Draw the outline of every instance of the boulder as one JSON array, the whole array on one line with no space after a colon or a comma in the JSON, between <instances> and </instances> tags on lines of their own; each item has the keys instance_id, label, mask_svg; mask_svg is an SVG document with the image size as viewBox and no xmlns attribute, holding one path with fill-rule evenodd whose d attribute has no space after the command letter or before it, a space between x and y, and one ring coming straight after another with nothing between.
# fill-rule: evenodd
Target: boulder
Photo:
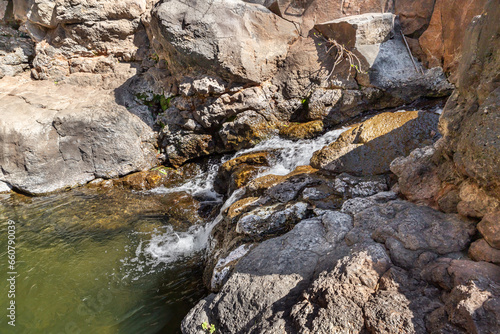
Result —
<instances>
[{"instance_id":1,"label":"boulder","mask_svg":"<svg viewBox=\"0 0 500 334\"><path fill-rule=\"evenodd\" d=\"M259 83L271 78L277 72L277 65L285 59L288 47L297 37L298 33L293 24L281 18L262 6L257 6L240 1L217 0L209 2L197 2L193 0L184 1L174 0L163 0L153 9L151 25L155 37L163 49L159 52L172 66L172 71L183 72L188 68L193 67L204 73L214 73L222 78L244 82Z\"/></svg>"},{"instance_id":2,"label":"boulder","mask_svg":"<svg viewBox=\"0 0 500 334\"><path fill-rule=\"evenodd\" d=\"M110 178L123 176L132 172L150 169L156 162L155 136L149 127L121 106L117 105L112 94L105 91L98 91L67 85L60 85L49 82L23 82L13 78L5 78L0 81L1 116L0 125L0 180L17 190L31 194L43 194L87 183L96 178Z\"/></svg>"},{"instance_id":3,"label":"boulder","mask_svg":"<svg viewBox=\"0 0 500 334\"><path fill-rule=\"evenodd\" d=\"M481 261L490 262L495 264L500 265L500 250L495 248L491 247L485 239L480 239L471 244L469 249L468 254L470 258L476 261Z\"/></svg>"},{"instance_id":4,"label":"boulder","mask_svg":"<svg viewBox=\"0 0 500 334\"><path fill-rule=\"evenodd\" d=\"M500 212L496 212L485 215L477 227L481 234L491 247L498 249L500 249Z\"/></svg>"},{"instance_id":5,"label":"boulder","mask_svg":"<svg viewBox=\"0 0 500 334\"><path fill-rule=\"evenodd\" d=\"M406 155L416 148L430 142L437 132L438 115L432 113L420 111L407 111L409 112L385 113L375 116L360 124L352 127L340 135L338 140L316 152L311 159L311 166L330 172L339 173L345 172L351 174L371 175L387 173L391 162L398 156Z\"/></svg>"}]
</instances>

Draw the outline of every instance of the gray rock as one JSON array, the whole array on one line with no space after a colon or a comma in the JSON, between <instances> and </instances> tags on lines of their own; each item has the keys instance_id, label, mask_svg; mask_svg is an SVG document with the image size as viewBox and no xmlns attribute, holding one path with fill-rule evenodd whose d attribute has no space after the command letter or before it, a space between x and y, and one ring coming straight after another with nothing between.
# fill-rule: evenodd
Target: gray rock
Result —
<instances>
[{"instance_id":1,"label":"gray rock","mask_svg":"<svg viewBox=\"0 0 500 334\"><path fill-rule=\"evenodd\" d=\"M298 202L285 208L284 210L276 210L277 205L260 207L245 214L240 217L236 225L236 233L239 233L251 236L263 236L261 235L276 233L285 230L286 228L295 224L306 217L307 210L308 206L307 203Z\"/></svg>"},{"instance_id":2,"label":"gray rock","mask_svg":"<svg viewBox=\"0 0 500 334\"><path fill-rule=\"evenodd\" d=\"M287 52L288 46L298 35L295 26L291 23L277 16L262 6L257 6L240 1L217 0L209 2L166 0L157 5L153 11L151 25L156 38L163 48L162 54L172 66L174 71L182 72L185 67L194 66L204 72L212 72L224 78L233 79L242 82L254 82L259 83L271 78L277 70L277 64L285 59Z\"/></svg>"},{"instance_id":3,"label":"gray rock","mask_svg":"<svg viewBox=\"0 0 500 334\"><path fill-rule=\"evenodd\" d=\"M344 198L355 197L365 197L373 195L388 190L387 182L385 177L381 176L361 177L355 177L345 173L344 173L335 178L334 190L339 194L344 196Z\"/></svg>"},{"instance_id":4,"label":"gray rock","mask_svg":"<svg viewBox=\"0 0 500 334\"><path fill-rule=\"evenodd\" d=\"M444 255L450 253L462 251L468 246L471 237L476 232L474 222L452 214L446 214L424 206L418 206L409 202L397 200L368 207L354 215L354 227L346 237L352 244L365 240L373 240L385 244L389 251L392 259L397 265L406 268L411 268L419 255L425 251Z\"/></svg>"},{"instance_id":5,"label":"gray rock","mask_svg":"<svg viewBox=\"0 0 500 334\"><path fill-rule=\"evenodd\" d=\"M22 82L11 79L4 78L0 84L0 98L2 102L0 108L0 140L2 144L0 158L0 180L21 191L32 194L42 194L84 184L96 178L112 178L151 168L156 162L155 137L152 131L135 116L131 114L123 107L116 104L113 95L105 91L98 91L67 85L59 85L49 82Z\"/></svg>"}]
</instances>

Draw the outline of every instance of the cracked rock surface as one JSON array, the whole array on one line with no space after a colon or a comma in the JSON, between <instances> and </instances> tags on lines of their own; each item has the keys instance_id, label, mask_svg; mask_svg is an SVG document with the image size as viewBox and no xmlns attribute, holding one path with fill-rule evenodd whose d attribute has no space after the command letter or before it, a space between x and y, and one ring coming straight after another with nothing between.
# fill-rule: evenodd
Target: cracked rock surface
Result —
<instances>
[{"instance_id":1,"label":"cracked rock surface","mask_svg":"<svg viewBox=\"0 0 500 334\"><path fill-rule=\"evenodd\" d=\"M123 107L118 105L109 91L89 89L68 85L58 85L49 81L41 82L21 81L17 78L3 78L0 89L0 180L18 190L30 194L43 194L87 183L96 178L111 178L150 168L154 165L156 152L154 147L155 137L150 128Z\"/></svg>"}]
</instances>

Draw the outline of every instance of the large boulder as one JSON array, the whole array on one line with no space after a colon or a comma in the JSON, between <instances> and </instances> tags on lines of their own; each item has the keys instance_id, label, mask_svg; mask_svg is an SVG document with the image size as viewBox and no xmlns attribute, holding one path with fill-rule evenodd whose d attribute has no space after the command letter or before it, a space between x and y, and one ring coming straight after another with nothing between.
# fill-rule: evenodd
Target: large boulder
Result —
<instances>
[{"instance_id":1,"label":"large boulder","mask_svg":"<svg viewBox=\"0 0 500 334\"><path fill-rule=\"evenodd\" d=\"M423 146L426 141L431 141L437 132L438 115L422 111L408 111L393 113L388 112L373 117L362 123L352 127L346 131L334 142L314 153L311 162L311 166L330 172L369 175L387 173L391 162L400 155L406 155L419 146Z\"/></svg>"},{"instance_id":2,"label":"large boulder","mask_svg":"<svg viewBox=\"0 0 500 334\"><path fill-rule=\"evenodd\" d=\"M67 85L55 84L51 82L38 82L20 81L14 78L5 78L0 81L0 174L0 180L20 191L31 194L42 194L84 184L96 178L111 178L125 175L132 172L149 169L156 163L155 137L153 131L138 118L116 103L112 93Z\"/></svg>"},{"instance_id":3,"label":"large boulder","mask_svg":"<svg viewBox=\"0 0 500 334\"><path fill-rule=\"evenodd\" d=\"M243 82L250 82L259 83L271 78L277 72L277 66L285 59L288 47L298 35L296 27L291 23L277 16L263 6L258 6L239 1L217 0L208 2L169 0L164 0L153 10L151 26L156 39L162 47L162 54L172 66L172 71L181 73L191 67L216 74L226 79L231 79Z\"/></svg>"}]
</instances>

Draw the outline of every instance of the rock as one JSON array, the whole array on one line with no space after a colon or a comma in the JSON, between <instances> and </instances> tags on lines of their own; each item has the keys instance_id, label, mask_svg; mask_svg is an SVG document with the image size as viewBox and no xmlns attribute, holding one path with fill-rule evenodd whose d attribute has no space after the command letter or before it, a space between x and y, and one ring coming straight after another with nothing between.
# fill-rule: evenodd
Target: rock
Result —
<instances>
[{"instance_id":1,"label":"rock","mask_svg":"<svg viewBox=\"0 0 500 334\"><path fill-rule=\"evenodd\" d=\"M462 49L462 45L471 45L463 41L463 37L468 26L474 17L482 13L487 0L481 0L475 1L465 4L461 4L448 0L436 0L433 13L428 27L419 39L420 44L426 56L425 62L427 67L443 66L445 71L454 71L457 65L456 60ZM456 23L452 25L447 24L451 19Z\"/></svg>"},{"instance_id":2,"label":"rock","mask_svg":"<svg viewBox=\"0 0 500 334\"><path fill-rule=\"evenodd\" d=\"M382 176L356 177L344 173L335 178L334 190L345 198L358 197L365 197L377 194L378 193L389 190L387 183L386 178Z\"/></svg>"},{"instance_id":3,"label":"rock","mask_svg":"<svg viewBox=\"0 0 500 334\"><path fill-rule=\"evenodd\" d=\"M242 155L225 162L220 166L216 177L214 181L214 188L218 193L230 195L235 190L244 186L255 176L259 169L259 167L265 167L269 166L269 160L272 155L268 152L259 152L255 153L251 153Z\"/></svg>"},{"instance_id":4,"label":"rock","mask_svg":"<svg viewBox=\"0 0 500 334\"><path fill-rule=\"evenodd\" d=\"M400 192L409 200L415 202L425 204L431 206L436 207L435 199L441 188L441 181L438 176L436 157L436 148L432 145L422 148L418 148L413 151L406 157L399 157L392 161L390 165L390 169L398 178Z\"/></svg>"},{"instance_id":5,"label":"rock","mask_svg":"<svg viewBox=\"0 0 500 334\"><path fill-rule=\"evenodd\" d=\"M464 250L469 243L471 237L475 232L474 222L462 218L457 215L447 215L427 207L418 206L407 202L396 200L370 206L354 215L354 227L345 238L351 243L357 243L363 240L373 240L385 244L389 251L391 258L396 265L406 269L413 267L418 256L425 251L431 252L443 255Z\"/></svg>"},{"instance_id":6,"label":"rock","mask_svg":"<svg viewBox=\"0 0 500 334\"><path fill-rule=\"evenodd\" d=\"M468 253L470 258L476 261L484 261L493 263L500 264L500 250L495 248L491 247L485 239L479 239L479 240L471 244L470 248Z\"/></svg>"},{"instance_id":7,"label":"rock","mask_svg":"<svg viewBox=\"0 0 500 334\"><path fill-rule=\"evenodd\" d=\"M252 110L248 110L236 116L235 121L224 123L219 133L226 149L231 150L238 150L251 147L263 140L277 133L278 123L276 119L271 115L271 119L269 120L258 112Z\"/></svg>"},{"instance_id":8,"label":"rock","mask_svg":"<svg viewBox=\"0 0 500 334\"><path fill-rule=\"evenodd\" d=\"M0 193L8 193L12 191L12 188L7 183L0 181Z\"/></svg>"},{"instance_id":9,"label":"rock","mask_svg":"<svg viewBox=\"0 0 500 334\"><path fill-rule=\"evenodd\" d=\"M140 19L152 1L146 0L109 1L104 4L100 2L83 0L58 2L43 0L39 1L14 1L14 13L16 18L23 26L37 43L33 74L38 79L64 80L68 74L78 72L97 73L102 72L113 73L113 67L106 68L105 59L107 55L127 61L133 60L136 56L138 48L134 43L138 41L136 34L144 34Z\"/></svg>"},{"instance_id":10,"label":"rock","mask_svg":"<svg viewBox=\"0 0 500 334\"><path fill-rule=\"evenodd\" d=\"M358 213L369 207L373 206L377 203L385 203L391 200L397 199L397 194L391 191L387 192L382 192L366 198L361 197L349 199L344 202L342 206L341 212L347 213L353 215Z\"/></svg>"},{"instance_id":11,"label":"rock","mask_svg":"<svg viewBox=\"0 0 500 334\"><path fill-rule=\"evenodd\" d=\"M416 333L413 323L414 316L409 307L410 302L403 294L390 291L379 291L367 303L365 307L366 326L368 330L375 332L396 333Z\"/></svg>"},{"instance_id":12,"label":"rock","mask_svg":"<svg viewBox=\"0 0 500 334\"><path fill-rule=\"evenodd\" d=\"M482 218L485 214L497 211L500 207L500 202L496 197L491 196L474 182L469 179L460 185L460 191L459 195L461 200L458 204L457 208L459 213L465 216Z\"/></svg>"},{"instance_id":13,"label":"rock","mask_svg":"<svg viewBox=\"0 0 500 334\"><path fill-rule=\"evenodd\" d=\"M18 75L29 69L29 65L34 56L34 43L24 34L19 31L6 26L0 25L0 79L6 76L13 76Z\"/></svg>"},{"instance_id":14,"label":"rock","mask_svg":"<svg viewBox=\"0 0 500 334\"><path fill-rule=\"evenodd\" d=\"M498 249L500 249L500 212L496 212L485 215L481 221L477 226L478 230L491 247Z\"/></svg>"},{"instance_id":15,"label":"rock","mask_svg":"<svg viewBox=\"0 0 500 334\"><path fill-rule=\"evenodd\" d=\"M319 120L317 121L313 121L305 123L293 123L287 126L282 127L279 133L281 137L288 139L292 139L296 140L301 139L310 139L315 137L320 134L323 130L323 122Z\"/></svg>"},{"instance_id":16,"label":"rock","mask_svg":"<svg viewBox=\"0 0 500 334\"><path fill-rule=\"evenodd\" d=\"M384 113L373 117L341 134L338 140L320 150L315 152L311 160L311 166L330 172L369 175L380 174L389 172L389 165L398 156L405 156L418 146L422 146L423 142L429 139L436 133L438 115L419 111L410 111L397 113Z\"/></svg>"},{"instance_id":17,"label":"rock","mask_svg":"<svg viewBox=\"0 0 500 334\"><path fill-rule=\"evenodd\" d=\"M455 211L455 202L457 212L465 216L480 218L489 213L497 211L500 206L500 192L498 182L499 141L496 137L499 122L498 113L492 111L498 109L499 87L496 77L500 64L497 50L499 49L498 27L495 23L500 19L500 11L494 1L488 1L483 14L475 17L465 34L464 45L468 46L463 52L458 68L454 71L457 88L447 102L439 121L439 130L443 137L434 155L422 156L422 163L414 163L410 165L422 165L417 171L425 172L425 177L421 178L418 185L409 178L412 172L400 170L395 172L409 182L405 195L410 198L414 195L418 199L422 194L414 194L424 189L425 197L429 198L437 191L437 201L448 201L446 195L450 190L450 206L442 209ZM444 0L439 2L443 7L435 11L435 16L440 19L442 10L458 12L456 4L449 4ZM459 27L470 12L466 10L456 26L450 27L452 29ZM482 5L483 0L466 5L473 7ZM437 188L436 174L441 185ZM411 188L411 183L417 185L413 191ZM433 40L432 45L440 45ZM460 201L456 198L459 193ZM461 14L464 8L460 7Z\"/></svg>"},{"instance_id":18,"label":"rock","mask_svg":"<svg viewBox=\"0 0 500 334\"><path fill-rule=\"evenodd\" d=\"M497 167L500 160L500 139L498 133L500 133L500 99L500 87L490 93L479 109L475 113L464 119L461 125L461 133L458 137L457 142L457 150L453 157L458 169L462 171L467 176L475 180L481 188L490 189L496 189L498 194L500 194L500 172Z\"/></svg>"},{"instance_id":19,"label":"rock","mask_svg":"<svg viewBox=\"0 0 500 334\"><path fill-rule=\"evenodd\" d=\"M275 234L287 229L306 217L308 204L299 202L287 207L281 211L276 210L276 206L261 207L251 211L241 216L237 222L235 231L238 233L248 235L253 237L258 236L262 236L268 234Z\"/></svg>"},{"instance_id":20,"label":"rock","mask_svg":"<svg viewBox=\"0 0 500 334\"><path fill-rule=\"evenodd\" d=\"M351 16L316 25L315 28L327 38L335 40L349 50L354 49L355 55L358 59L354 57L352 66L357 66L355 73L357 80L365 86L371 86L389 92L394 96L405 101L412 101L422 95L445 96L449 95L453 88L447 81L441 69L435 68L428 70L424 70L419 66L415 69L414 62L418 64L418 60L411 59L410 56L403 57L400 55L408 55L407 50L401 35L394 32L401 29L398 26L395 30L395 16L390 13L370 14ZM368 77L363 80L362 75ZM364 83L367 79L369 84ZM410 67L414 71L409 71Z\"/></svg>"},{"instance_id":21,"label":"rock","mask_svg":"<svg viewBox=\"0 0 500 334\"><path fill-rule=\"evenodd\" d=\"M215 152L215 144L212 136L205 134L196 134L188 131L184 131L177 129L173 129L171 132L169 127L165 127L160 135L161 141L160 146L164 147L169 162L173 167L178 167L190 160L198 157L207 156Z\"/></svg>"},{"instance_id":22,"label":"rock","mask_svg":"<svg viewBox=\"0 0 500 334\"><path fill-rule=\"evenodd\" d=\"M218 291L227 280L232 270L239 260L248 253L252 249L251 245L245 244L240 246L231 252L229 254L227 257L221 258L218 261L213 271L210 289L213 291Z\"/></svg>"},{"instance_id":23,"label":"rock","mask_svg":"<svg viewBox=\"0 0 500 334\"><path fill-rule=\"evenodd\" d=\"M378 245L370 245L355 252L351 255L341 259L332 271L322 273L319 278L314 281L304 295L303 300L294 305L291 312L291 316L295 325L303 330L300 332L309 333L329 333L333 331L346 332L350 331L357 333L362 332L365 325L365 313L369 310L364 308L371 296L374 292L378 281L382 275L390 266L390 262L384 250Z\"/></svg>"},{"instance_id":24,"label":"rock","mask_svg":"<svg viewBox=\"0 0 500 334\"><path fill-rule=\"evenodd\" d=\"M297 36L296 27L291 23L281 18L264 8L239 1L237 2L219 0L209 3L203 3L190 0L186 2L175 0L160 1L153 11L151 26L154 34L163 49L159 52L171 64L174 71L182 72L184 68L194 66L203 71L215 73L225 79L233 79L240 82L250 82L259 83L271 78L277 72L277 64L285 59L288 46Z\"/></svg>"},{"instance_id":25,"label":"rock","mask_svg":"<svg viewBox=\"0 0 500 334\"><path fill-rule=\"evenodd\" d=\"M395 0L395 14L399 16L403 33L406 35L411 35L418 38L427 28L432 16L434 8L435 0L426 0L417 2L409 0Z\"/></svg>"},{"instance_id":26,"label":"rock","mask_svg":"<svg viewBox=\"0 0 500 334\"><path fill-rule=\"evenodd\" d=\"M2 144L0 162L1 169L0 180L8 184L17 190L31 194L43 194L84 184L96 178L111 178L125 175L137 171L150 169L156 162L155 137L152 131L135 116L131 114L123 107L116 104L112 95L108 92L51 83L12 81L16 79L3 78L0 84L1 113L0 136ZM18 111L13 115L12 110ZM24 131L29 128L29 132Z\"/></svg>"}]
</instances>

